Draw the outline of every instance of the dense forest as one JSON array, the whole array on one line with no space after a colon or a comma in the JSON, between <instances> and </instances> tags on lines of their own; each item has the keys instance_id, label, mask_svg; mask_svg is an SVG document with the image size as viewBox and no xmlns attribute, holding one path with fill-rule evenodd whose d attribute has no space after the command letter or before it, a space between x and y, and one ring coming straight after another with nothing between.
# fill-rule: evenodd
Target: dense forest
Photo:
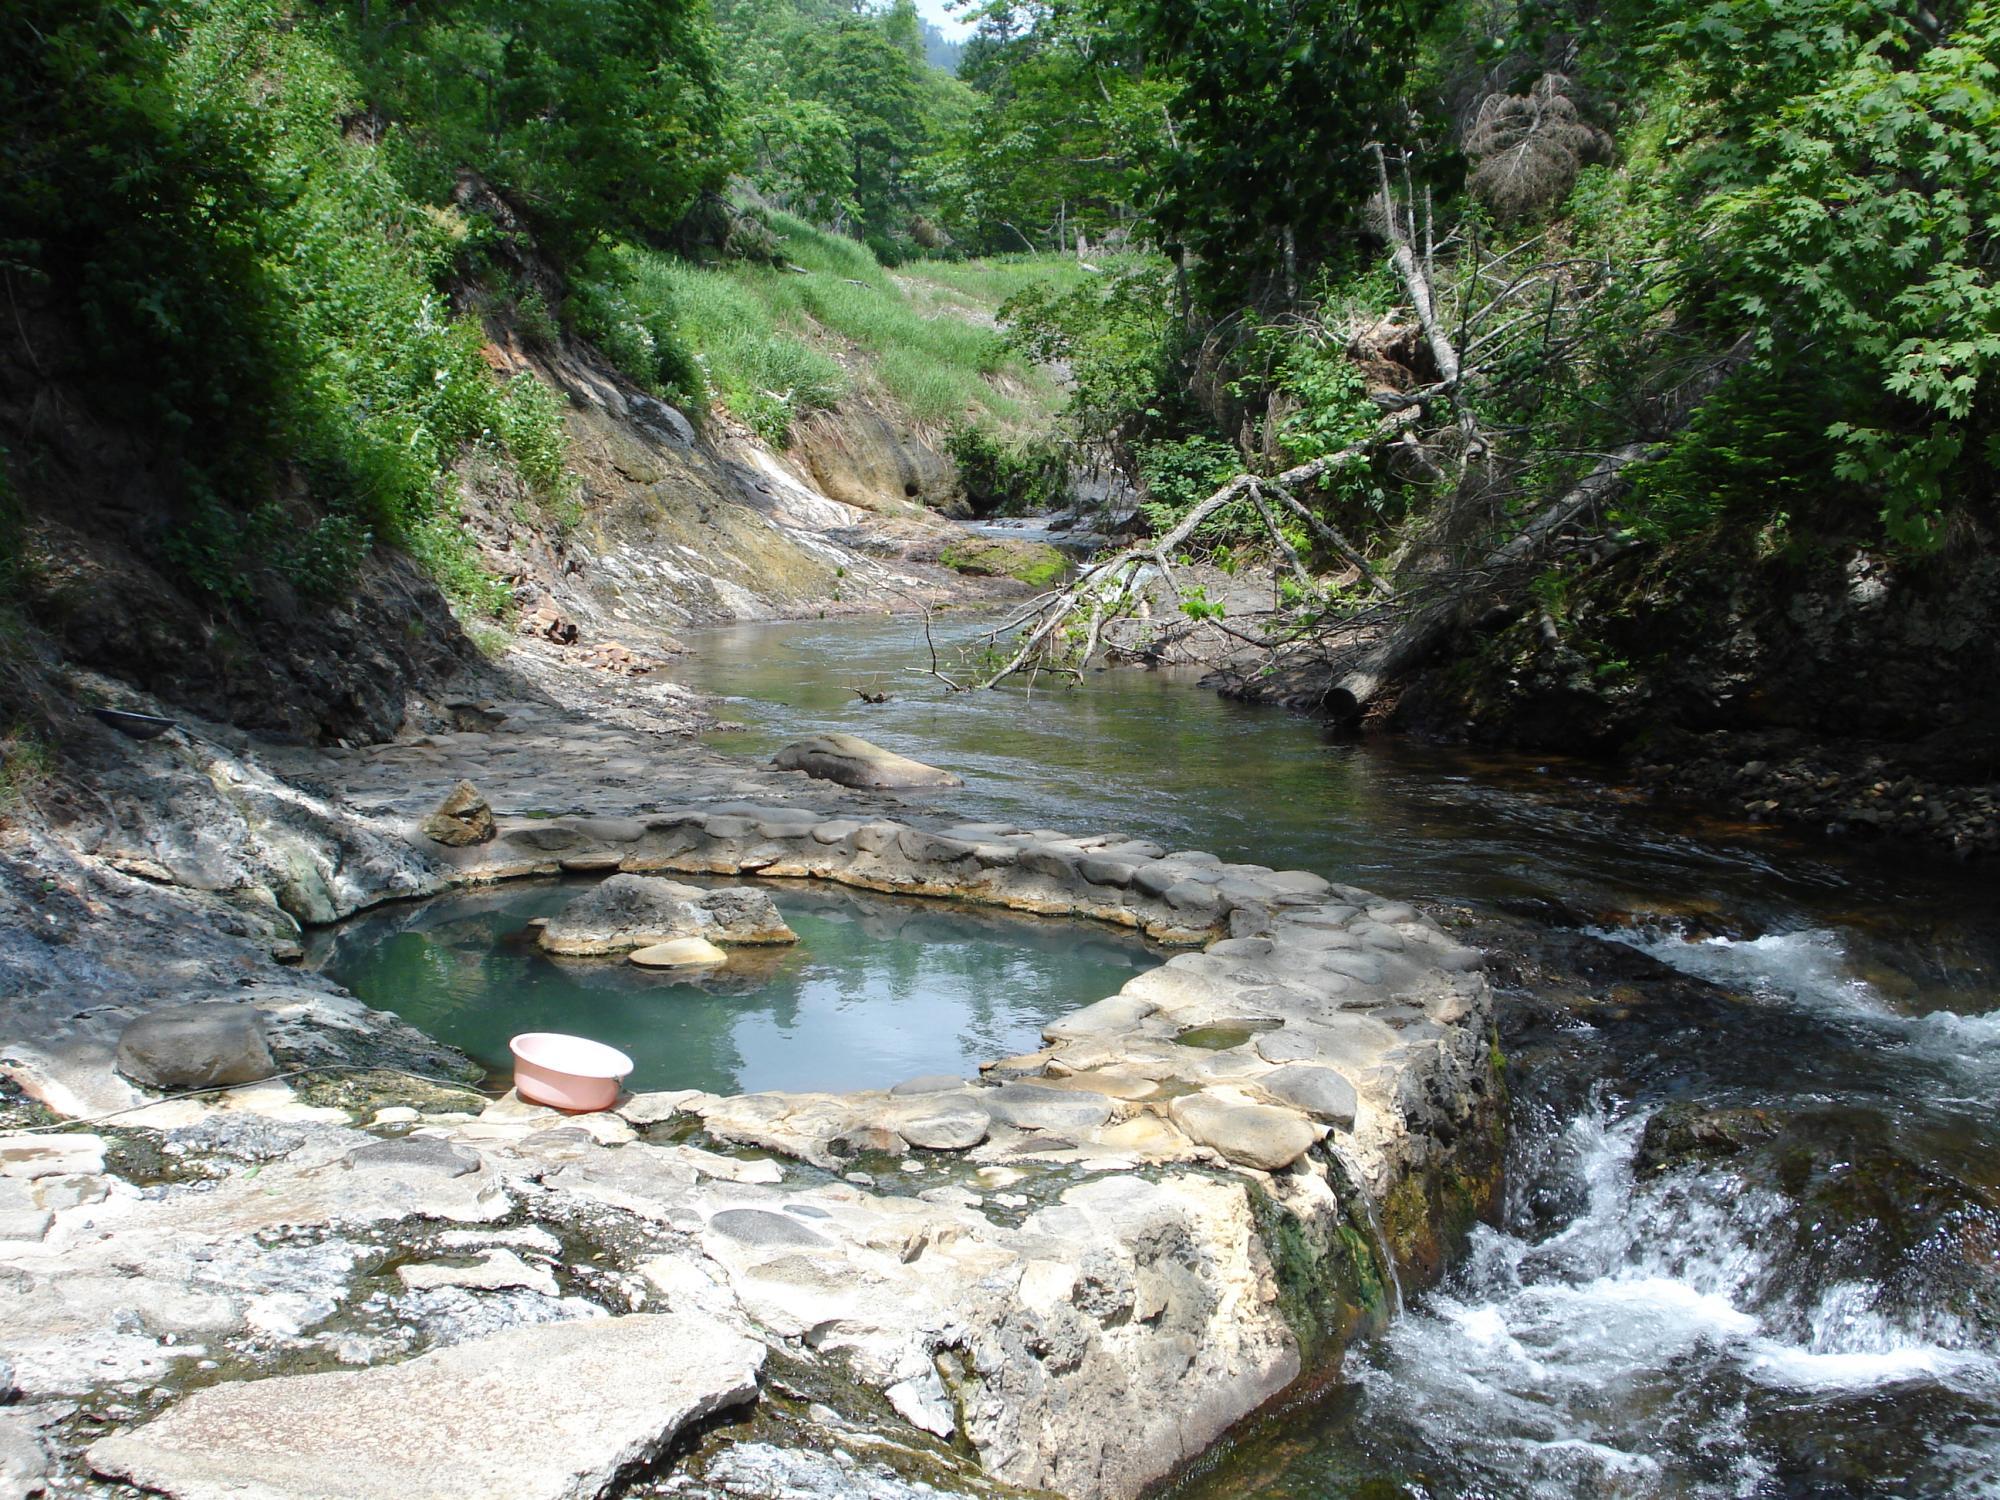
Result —
<instances>
[{"instance_id":1,"label":"dense forest","mask_svg":"<svg viewBox=\"0 0 2000 1500\"><path fill-rule=\"evenodd\" d=\"M261 571L309 594L338 595L372 547L406 549L473 613L508 607L456 523L455 484L469 451L508 465L553 518L574 505L559 394L528 373L497 380L480 354L486 326L592 347L631 380L704 419L713 406L783 445L797 418L837 401L852 379L808 331L873 326L892 392L938 429L985 504L1047 505L1082 462L1126 476L1154 539L1056 600L1024 661L1064 662L1132 601L1133 570L1159 552L1279 566L1284 612L1255 636L1266 649L1358 629L1402 631L1328 698L1355 710L1507 563L1540 631L1561 636L1599 687L1644 675L1647 663L1590 618L1590 580L1620 568L1624 595L1656 595L1725 555L1748 570L1936 566L1988 548L1995 471L2000 10L1848 0L1573 0L966 3L972 34L947 72L911 2L351 0L23 0L0 25L6 164L0 252L18 385L70 392L119 431L171 507L146 544L195 589L250 607ZM978 273L1005 298L997 332L838 308L838 295L893 300L896 266ZM34 595L22 526L44 474L33 398L6 424L9 596ZM1001 368L1031 360L1061 372L1069 396L1047 421L995 390ZM1177 603L1193 619L1221 613L1197 586Z\"/></svg>"}]
</instances>

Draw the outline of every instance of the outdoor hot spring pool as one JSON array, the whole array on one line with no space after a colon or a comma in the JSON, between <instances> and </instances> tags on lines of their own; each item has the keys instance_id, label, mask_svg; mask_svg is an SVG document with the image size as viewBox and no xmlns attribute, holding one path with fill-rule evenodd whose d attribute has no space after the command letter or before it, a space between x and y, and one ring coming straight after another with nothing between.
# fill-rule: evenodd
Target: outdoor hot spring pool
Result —
<instances>
[{"instance_id":1,"label":"outdoor hot spring pool","mask_svg":"<svg viewBox=\"0 0 2000 1500\"><path fill-rule=\"evenodd\" d=\"M510 1036L547 1029L586 1036L626 1051L637 1065L626 1086L636 1091L696 1088L718 1093L879 1088L924 1073L971 1073L980 1062L1036 1049L1047 1021L1117 991L1133 974L1159 964L1160 952L1112 929L931 900L897 898L800 883L764 883L799 941L785 947L732 947L726 968L673 973L640 969L621 957L557 958L537 948L531 921L558 913L588 882L569 880L509 884L378 910L320 934L308 959L362 1000L467 1053L499 1082L511 1077Z\"/></svg>"}]
</instances>

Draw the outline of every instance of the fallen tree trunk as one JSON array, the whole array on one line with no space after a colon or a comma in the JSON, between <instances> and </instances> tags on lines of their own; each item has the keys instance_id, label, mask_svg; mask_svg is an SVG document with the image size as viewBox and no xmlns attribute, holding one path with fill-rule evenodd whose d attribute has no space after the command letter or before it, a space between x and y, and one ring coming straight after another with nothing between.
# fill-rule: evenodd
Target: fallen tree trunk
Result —
<instances>
[{"instance_id":1,"label":"fallen tree trunk","mask_svg":"<svg viewBox=\"0 0 2000 1500\"><path fill-rule=\"evenodd\" d=\"M1084 644L1086 655L1068 670L1080 670L1096 646L1107 611L1118 602L1121 591L1147 562L1154 564L1177 598L1181 593L1172 576L1172 555L1213 515L1234 500L1249 499L1281 548L1290 550L1263 500L1267 491L1296 506L1288 491L1316 480L1329 471L1368 455L1418 420L1419 410L1411 408L1386 415L1367 438L1269 478L1248 473L1237 475L1191 509L1174 527L1158 538L1131 545L1105 561L1088 566L1076 579L1026 616L1017 618L1019 624L1035 621L1006 663L972 686L988 688L1021 671L1058 665L1050 654L1060 627L1082 612L1090 619ZM1387 588L1361 561L1360 565L1379 589Z\"/></svg>"},{"instance_id":2,"label":"fallen tree trunk","mask_svg":"<svg viewBox=\"0 0 2000 1500\"><path fill-rule=\"evenodd\" d=\"M1359 656L1328 691L1323 704L1330 717L1349 722L1359 719L1384 686L1421 661L1441 640L1457 618L1468 594L1455 590L1437 601L1414 610ZM1564 526L1604 500L1619 482L1624 468L1655 451L1651 443L1632 443L1605 455L1581 481L1539 513L1510 540L1490 553L1475 573L1486 575L1525 563Z\"/></svg>"}]
</instances>

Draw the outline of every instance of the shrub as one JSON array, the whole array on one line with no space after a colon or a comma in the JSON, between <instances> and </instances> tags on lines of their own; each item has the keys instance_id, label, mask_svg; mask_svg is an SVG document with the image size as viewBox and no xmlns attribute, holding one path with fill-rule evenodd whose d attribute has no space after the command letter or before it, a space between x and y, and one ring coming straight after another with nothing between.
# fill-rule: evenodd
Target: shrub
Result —
<instances>
[{"instance_id":1,"label":"shrub","mask_svg":"<svg viewBox=\"0 0 2000 1500\"><path fill-rule=\"evenodd\" d=\"M1149 444L1142 448L1139 467L1148 493L1139 506L1142 515L1155 535L1169 531L1191 510L1243 468L1235 448L1210 437L1194 436ZM1197 527L1189 540L1191 546L1216 546L1262 529L1254 507L1246 500L1227 503Z\"/></svg>"},{"instance_id":2,"label":"shrub","mask_svg":"<svg viewBox=\"0 0 2000 1500\"><path fill-rule=\"evenodd\" d=\"M963 420L950 428L946 444L970 503L978 513L1023 514L1053 509L1065 501L1069 492L1069 467L1066 449L1050 438L1008 441Z\"/></svg>"}]
</instances>

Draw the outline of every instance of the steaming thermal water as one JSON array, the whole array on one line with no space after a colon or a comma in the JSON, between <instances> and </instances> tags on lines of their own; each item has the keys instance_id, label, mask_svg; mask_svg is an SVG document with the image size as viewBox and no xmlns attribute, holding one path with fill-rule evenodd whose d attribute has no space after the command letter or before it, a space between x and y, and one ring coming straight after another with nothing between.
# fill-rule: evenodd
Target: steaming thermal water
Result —
<instances>
[{"instance_id":1,"label":"steaming thermal water","mask_svg":"<svg viewBox=\"0 0 2000 1500\"><path fill-rule=\"evenodd\" d=\"M1187 1496L2000 1496L2000 921L1990 878L1652 810L1544 761L1333 743L1306 719L1227 704L1158 673L1097 673L1084 690L944 695L927 682L924 635L909 622L880 620L739 629L696 636L690 681L729 696L747 728L717 740L751 754L813 729L842 728L965 774L966 790L924 799L961 816L1014 818L1027 826L1118 829L1235 858L1314 869L1398 896L1643 916L1601 932L1733 994L1624 1027L1585 1008L1568 1014L1569 1055L1603 1071L1586 1107L1515 1064L1507 1209L1444 1288L1418 1299L1385 1337L1351 1357L1348 1380L1332 1397L1253 1429ZM1637 1158L1648 1119L1685 1102L1766 1112L1779 1136L1733 1157L1685 1160L1650 1175ZM947 655L977 631L956 623L937 631ZM888 705L859 705L853 685L892 692Z\"/></svg>"}]
</instances>

